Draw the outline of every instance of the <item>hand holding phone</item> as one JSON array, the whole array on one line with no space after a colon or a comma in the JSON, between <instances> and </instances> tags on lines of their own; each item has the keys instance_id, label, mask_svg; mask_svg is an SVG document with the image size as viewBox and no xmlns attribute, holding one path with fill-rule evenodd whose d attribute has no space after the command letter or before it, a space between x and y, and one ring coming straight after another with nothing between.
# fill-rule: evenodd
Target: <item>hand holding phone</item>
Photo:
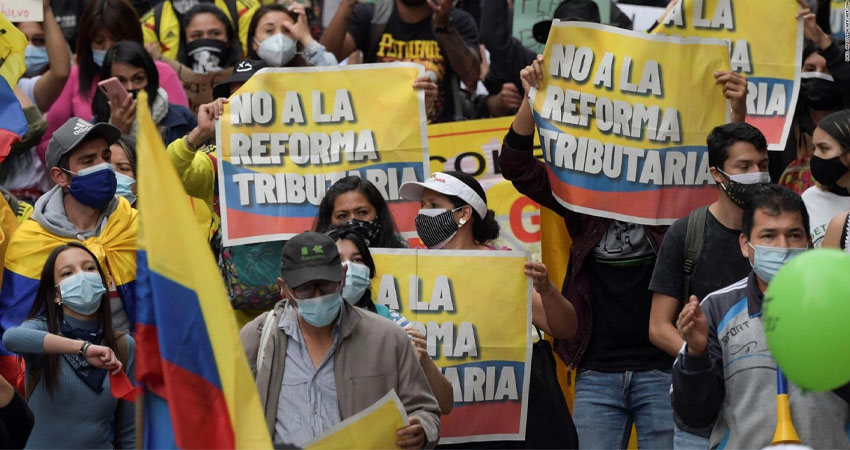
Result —
<instances>
[{"instance_id":1,"label":"hand holding phone","mask_svg":"<svg viewBox=\"0 0 850 450\"><path fill-rule=\"evenodd\" d=\"M98 82L98 86L110 102L113 98L117 98L118 104L123 104L130 95L128 91L124 87L116 77L111 77L111 78Z\"/></svg>"}]
</instances>

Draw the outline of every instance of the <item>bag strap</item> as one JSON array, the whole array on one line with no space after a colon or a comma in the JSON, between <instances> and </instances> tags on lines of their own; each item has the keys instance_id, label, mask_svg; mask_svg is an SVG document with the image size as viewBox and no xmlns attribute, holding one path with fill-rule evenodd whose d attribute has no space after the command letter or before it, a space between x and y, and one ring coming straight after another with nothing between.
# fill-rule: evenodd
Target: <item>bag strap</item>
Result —
<instances>
[{"instance_id":1,"label":"bag strap","mask_svg":"<svg viewBox=\"0 0 850 450\"><path fill-rule=\"evenodd\" d=\"M682 302L687 303L691 292L691 280L694 267L699 258L703 245L708 206L704 206L694 210L689 214L686 234L683 265L684 277Z\"/></svg>"},{"instance_id":2,"label":"bag strap","mask_svg":"<svg viewBox=\"0 0 850 450\"><path fill-rule=\"evenodd\" d=\"M121 448L121 434L123 426L123 404L121 399L118 399L114 413L113 424L113 448L117 449ZM127 348L126 333L115 332L115 343L117 350L117 355L122 364L122 368L126 366L127 358Z\"/></svg>"},{"instance_id":3,"label":"bag strap","mask_svg":"<svg viewBox=\"0 0 850 450\"><path fill-rule=\"evenodd\" d=\"M165 2L160 2L154 9L154 32L161 44L162 41L160 33L161 24L161 20L163 12L163 7Z\"/></svg>"},{"instance_id":4,"label":"bag strap","mask_svg":"<svg viewBox=\"0 0 850 450\"><path fill-rule=\"evenodd\" d=\"M375 55L377 48L390 17L394 7L394 1L388 0L378 0L375 4L372 18L370 22L369 37L367 51L364 55L364 62L370 63L375 61Z\"/></svg>"},{"instance_id":5,"label":"bag strap","mask_svg":"<svg viewBox=\"0 0 850 450\"><path fill-rule=\"evenodd\" d=\"M265 321L261 335L256 364L256 368L259 369L262 365L265 355L265 348L269 339L271 338L273 332L275 316L273 308L268 314Z\"/></svg>"},{"instance_id":6,"label":"bag strap","mask_svg":"<svg viewBox=\"0 0 850 450\"><path fill-rule=\"evenodd\" d=\"M235 35L238 39L239 33L239 15L237 7L235 0L226 0L225 3L227 7L234 30Z\"/></svg>"}]
</instances>

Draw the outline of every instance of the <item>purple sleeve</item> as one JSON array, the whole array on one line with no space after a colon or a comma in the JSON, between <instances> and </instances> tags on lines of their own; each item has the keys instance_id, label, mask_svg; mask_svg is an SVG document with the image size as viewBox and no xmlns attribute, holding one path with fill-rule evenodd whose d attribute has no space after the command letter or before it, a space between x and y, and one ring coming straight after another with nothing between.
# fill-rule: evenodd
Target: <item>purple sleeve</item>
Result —
<instances>
[{"instance_id":1,"label":"purple sleeve","mask_svg":"<svg viewBox=\"0 0 850 450\"><path fill-rule=\"evenodd\" d=\"M511 181L514 186L520 193L525 195L541 205L548 208L565 217L569 213L553 196L545 164L534 157L533 152L533 135L520 135L511 128L503 141L503 145L499 157L499 164L504 178Z\"/></svg>"},{"instance_id":2,"label":"purple sleeve","mask_svg":"<svg viewBox=\"0 0 850 450\"><path fill-rule=\"evenodd\" d=\"M173 68L167 64L160 61L156 61L155 64L157 68L159 76L159 85L167 92L169 103L176 104L187 107L189 107L188 99L181 82Z\"/></svg>"}]
</instances>

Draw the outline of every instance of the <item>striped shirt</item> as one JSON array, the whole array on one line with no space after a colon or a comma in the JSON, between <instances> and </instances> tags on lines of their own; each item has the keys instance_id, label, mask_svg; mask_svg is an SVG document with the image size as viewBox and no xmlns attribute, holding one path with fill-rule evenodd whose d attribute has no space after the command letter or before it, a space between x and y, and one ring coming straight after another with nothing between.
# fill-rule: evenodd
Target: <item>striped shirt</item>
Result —
<instances>
[{"instance_id":1,"label":"striped shirt","mask_svg":"<svg viewBox=\"0 0 850 450\"><path fill-rule=\"evenodd\" d=\"M279 399L275 427L274 442L292 444L300 446L327 430L341 421L338 404L334 373L334 357L339 341L339 324L342 320L341 315L333 329L334 342L317 369L314 367L299 326L295 308L287 307L279 322L279 327L288 337L284 367L284 374ZM346 314L343 307L339 315Z\"/></svg>"}]
</instances>

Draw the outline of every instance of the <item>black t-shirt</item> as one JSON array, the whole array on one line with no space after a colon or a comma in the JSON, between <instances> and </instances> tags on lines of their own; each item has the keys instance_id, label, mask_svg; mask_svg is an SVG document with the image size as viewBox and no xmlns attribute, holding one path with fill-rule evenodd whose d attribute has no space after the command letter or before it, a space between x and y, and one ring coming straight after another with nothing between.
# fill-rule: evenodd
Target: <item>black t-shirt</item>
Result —
<instances>
[{"instance_id":1,"label":"black t-shirt","mask_svg":"<svg viewBox=\"0 0 850 450\"><path fill-rule=\"evenodd\" d=\"M446 53L437 40L431 16L417 23L406 23L401 20L394 5L393 10L380 37L373 37L377 42L374 55L364 55L365 62L387 62L404 61L422 64L426 70L435 73L440 92L433 112L428 118L435 122L450 120L454 117L454 102L451 86L445 81L450 79L453 72ZM356 4L347 32L354 38L357 48L366 52L371 48L370 37L371 22L375 9L375 4L367 3ZM479 38L476 23L467 12L454 8L450 14L450 18L466 44L477 51Z\"/></svg>"},{"instance_id":2,"label":"black t-shirt","mask_svg":"<svg viewBox=\"0 0 850 450\"><path fill-rule=\"evenodd\" d=\"M649 342L649 318L651 307L651 293L648 288L656 256L642 225L613 221L605 235L588 258L591 281L592 315L592 334L581 363L582 368L605 372L613 372L661 369L672 368L673 359Z\"/></svg>"},{"instance_id":3,"label":"black t-shirt","mask_svg":"<svg viewBox=\"0 0 850 450\"><path fill-rule=\"evenodd\" d=\"M732 284L746 277L752 269L748 259L741 254L739 240L741 231L726 228L709 211L706 216L703 246L691 276L691 293L701 300L709 294ZM683 266L688 217L686 216L676 221L668 230L662 244L649 287L651 291L677 298L683 303L684 271Z\"/></svg>"}]
</instances>

